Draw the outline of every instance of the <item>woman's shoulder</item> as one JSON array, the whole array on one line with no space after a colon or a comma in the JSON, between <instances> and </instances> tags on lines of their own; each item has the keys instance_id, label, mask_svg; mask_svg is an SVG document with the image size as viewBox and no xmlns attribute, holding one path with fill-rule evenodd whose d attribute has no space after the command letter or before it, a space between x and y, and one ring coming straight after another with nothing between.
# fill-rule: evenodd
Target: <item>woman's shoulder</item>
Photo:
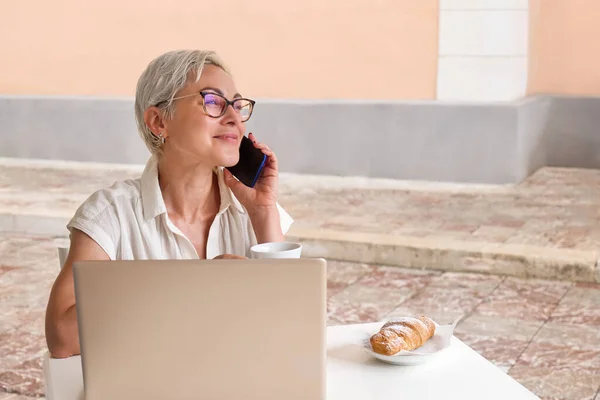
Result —
<instances>
[{"instance_id":1,"label":"woman's shoulder","mask_svg":"<svg viewBox=\"0 0 600 400\"><path fill-rule=\"evenodd\" d=\"M72 232L73 229L77 229L85 233L101 246L111 259L115 259L122 227L127 225L127 220L136 215L141 196L141 187L139 178L114 182L109 186L95 191L81 204L67 225L67 229Z\"/></svg>"},{"instance_id":2,"label":"woman's shoulder","mask_svg":"<svg viewBox=\"0 0 600 400\"><path fill-rule=\"evenodd\" d=\"M114 182L112 185L99 189L92 193L79 207L75 215L84 215L92 218L96 217L100 214L108 212L118 212L119 209L133 207L140 201L141 195L141 185L139 177L138 179L129 179Z\"/></svg>"}]
</instances>

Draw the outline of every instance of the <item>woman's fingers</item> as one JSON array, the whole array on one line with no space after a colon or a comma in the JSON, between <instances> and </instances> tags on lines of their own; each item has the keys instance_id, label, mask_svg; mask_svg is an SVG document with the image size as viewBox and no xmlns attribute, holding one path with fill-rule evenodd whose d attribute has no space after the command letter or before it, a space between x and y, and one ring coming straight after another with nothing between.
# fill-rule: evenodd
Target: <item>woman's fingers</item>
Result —
<instances>
[{"instance_id":1,"label":"woman's fingers","mask_svg":"<svg viewBox=\"0 0 600 400\"><path fill-rule=\"evenodd\" d=\"M256 138L253 133L249 133L249 138L253 143L256 148L262 149L269 148L266 146L267 145L256 140Z\"/></svg>"},{"instance_id":2,"label":"woman's fingers","mask_svg":"<svg viewBox=\"0 0 600 400\"><path fill-rule=\"evenodd\" d=\"M224 254L214 257L215 261L217 259L247 259L247 257L235 255L233 254Z\"/></svg>"},{"instance_id":3,"label":"woman's fingers","mask_svg":"<svg viewBox=\"0 0 600 400\"><path fill-rule=\"evenodd\" d=\"M249 133L248 137L256 146L257 141L255 135L253 133Z\"/></svg>"},{"instance_id":4,"label":"woman's fingers","mask_svg":"<svg viewBox=\"0 0 600 400\"><path fill-rule=\"evenodd\" d=\"M256 137L253 133L249 133L248 137L252 140L255 147L256 148L260 149L269 159L269 164L270 164L272 168L277 169L278 165L277 159L274 152L269 148L266 144L258 142L256 139Z\"/></svg>"},{"instance_id":5,"label":"woman's fingers","mask_svg":"<svg viewBox=\"0 0 600 400\"><path fill-rule=\"evenodd\" d=\"M268 148L263 148L261 149L263 153L264 154L270 157L273 156L274 156L274 152Z\"/></svg>"}]
</instances>

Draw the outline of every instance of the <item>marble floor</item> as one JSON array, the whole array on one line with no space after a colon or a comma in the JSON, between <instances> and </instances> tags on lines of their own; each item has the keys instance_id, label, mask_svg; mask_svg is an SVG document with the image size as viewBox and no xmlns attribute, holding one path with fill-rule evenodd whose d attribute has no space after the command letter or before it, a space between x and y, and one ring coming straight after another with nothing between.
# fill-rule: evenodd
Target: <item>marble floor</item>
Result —
<instances>
[{"instance_id":1,"label":"marble floor","mask_svg":"<svg viewBox=\"0 0 600 400\"><path fill-rule=\"evenodd\" d=\"M467 315L457 327L456 335L473 348L543 399L600 400L600 285L554 281L529 280L482 274L409 269L330 261L328 276L328 317L330 325L377 321L390 316L418 313L425 313L440 323L446 323L463 313ZM45 351L44 326L44 309L53 280L58 272L57 245L65 243L60 238L27 236L2 232L0 236L0 400L25 400L43 396L43 382L41 372L41 358Z\"/></svg>"}]
</instances>

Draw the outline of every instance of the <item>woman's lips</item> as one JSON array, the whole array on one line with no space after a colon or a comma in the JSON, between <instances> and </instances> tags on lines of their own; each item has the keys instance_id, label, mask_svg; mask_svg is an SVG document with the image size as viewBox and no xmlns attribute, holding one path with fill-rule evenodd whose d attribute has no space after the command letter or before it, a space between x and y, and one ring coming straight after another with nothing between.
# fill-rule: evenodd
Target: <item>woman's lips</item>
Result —
<instances>
[{"instance_id":1,"label":"woman's lips","mask_svg":"<svg viewBox=\"0 0 600 400\"><path fill-rule=\"evenodd\" d=\"M213 137L216 139L222 140L226 142L233 143L237 143L239 139L239 136L235 134L229 133L227 134L220 135Z\"/></svg>"}]
</instances>

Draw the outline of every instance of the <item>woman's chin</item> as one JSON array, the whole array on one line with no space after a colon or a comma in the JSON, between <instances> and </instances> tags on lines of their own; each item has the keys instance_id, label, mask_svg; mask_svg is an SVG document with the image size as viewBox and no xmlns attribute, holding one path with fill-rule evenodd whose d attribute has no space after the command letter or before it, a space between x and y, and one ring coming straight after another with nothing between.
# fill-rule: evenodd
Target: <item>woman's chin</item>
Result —
<instances>
[{"instance_id":1,"label":"woman's chin","mask_svg":"<svg viewBox=\"0 0 600 400\"><path fill-rule=\"evenodd\" d=\"M219 165L225 167L232 167L236 165L239 161L239 153L238 153L234 155L225 155L222 157L220 157L220 161Z\"/></svg>"}]
</instances>

